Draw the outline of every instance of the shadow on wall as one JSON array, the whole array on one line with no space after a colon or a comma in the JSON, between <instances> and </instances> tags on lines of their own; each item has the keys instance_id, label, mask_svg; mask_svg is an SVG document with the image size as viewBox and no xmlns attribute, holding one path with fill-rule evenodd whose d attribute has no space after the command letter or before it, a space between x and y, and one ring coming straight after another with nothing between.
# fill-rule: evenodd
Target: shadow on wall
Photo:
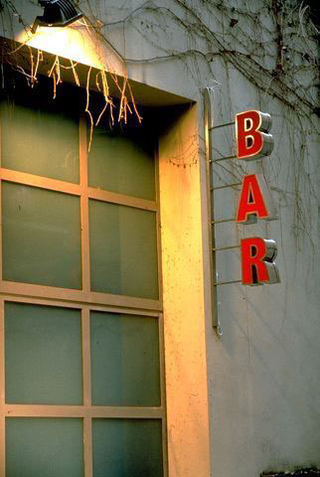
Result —
<instances>
[{"instance_id":1,"label":"shadow on wall","mask_svg":"<svg viewBox=\"0 0 320 477\"><path fill-rule=\"evenodd\" d=\"M316 477L320 476L320 471L315 468L309 468L307 469L303 469L292 472L285 471L278 473L280 472L269 472L265 473L265 472L261 474L261 477Z\"/></svg>"}]
</instances>

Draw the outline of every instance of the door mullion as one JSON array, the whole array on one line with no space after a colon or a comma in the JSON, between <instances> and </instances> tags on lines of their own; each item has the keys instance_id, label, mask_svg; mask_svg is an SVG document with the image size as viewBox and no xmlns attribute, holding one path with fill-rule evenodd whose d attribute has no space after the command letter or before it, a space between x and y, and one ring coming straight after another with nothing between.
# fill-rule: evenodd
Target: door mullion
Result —
<instances>
[{"instance_id":1,"label":"door mullion","mask_svg":"<svg viewBox=\"0 0 320 477\"><path fill-rule=\"evenodd\" d=\"M88 162L87 139L87 131L85 118L81 116L79 124L79 146L80 168L81 208L81 241L82 247L81 247L82 277L82 287L85 292L90 292L90 261L89 238L89 210L88 187Z\"/></svg>"},{"instance_id":2,"label":"door mullion","mask_svg":"<svg viewBox=\"0 0 320 477\"><path fill-rule=\"evenodd\" d=\"M91 404L91 356L90 333L90 310L88 306L84 306L82 310L82 352L83 374L83 403L85 407L90 408ZM84 417L83 422L83 432L84 454L84 477L92 477L92 425L92 421L91 417Z\"/></svg>"},{"instance_id":3,"label":"door mullion","mask_svg":"<svg viewBox=\"0 0 320 477\"><path fill-rule=\"evenodd\" d=\"M84 419L84 473L84 477L92 477L93 475L93 470L92 447L92 419L89 417L85 418Z\"/></svg>"},{"instance_id":4,"label":"door mullion","mask_svg":"<svg viewBox=\"0 0 320 477\"><path fill-rule=\"evenodd\" d=\"M4 318L4 301L1 297L0 302L0 477L5 477L5 417L4 413L5 397L5 341Z\"/></svg>"}]
</instances>

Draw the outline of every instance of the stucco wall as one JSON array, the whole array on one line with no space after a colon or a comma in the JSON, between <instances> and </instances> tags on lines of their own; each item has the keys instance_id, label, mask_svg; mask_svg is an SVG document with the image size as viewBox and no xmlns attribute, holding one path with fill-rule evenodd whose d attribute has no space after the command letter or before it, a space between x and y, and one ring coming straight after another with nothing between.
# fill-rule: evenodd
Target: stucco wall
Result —
<instances>
[{"instance_id":1,"label":"stucco wall","mask_svg":"<svg viewBox=\"0 0 320 477\"><path fill-rule=\"evenodd\" d=\"M256 108L270 113L273 119L272 132L276 146L270 157L256 163L244 164L242 171L230 161L215 164L213 173L224 177L226 183L238 182L245 173L263 172L268 182L279 213L279 219L268 223L262 221L255 225L241 225L227 224L215 228L217 245L239 243L242 237L258 236L277 240L279 254L276 261L280 270L281 284L249 288L234 284L217 287L218 311L224 335L218 340L208 331L208 360L210 400L212 406L213 476L254 476L267 469L285 469L301 466L319 465L320 448L319 423L319 351L318 340L319 328L317 284L318 279L317 233L317 197L311 190L316 187L316 164L319 152L309 136L307 154L302 156L301 139L295 129L299 121L305 121L305 131L309 127L306 120L287 113L280 102L258 95L256 89L245 80L235 74L229 74L229 91L238 91L231 99L230 121L236 112ZM218 282L240 278L239 251L220 252L217 262ZM232 190L215 193L215 209L218 217L227 218L235 214L240 192ZM214 155L232 148L231 127L219 129L219 134L213 134ZM302 207L306 216L303 220L310 237L300 231L295 208ZM223 88L215 92L216 103L227 94ZM296 188L301 188L299 197ZM219 124L219 113L215 117Z\"/></svg>"},{"instance_id":2,"label":"stucco wall","mask_svg":"<svg viewBox=\"0 0 320 477\"><path fill-rule=\"evenodd\" d=\"M167 109L162 118L164 125L160 135L159 156L159 165L161 220L163 291L167 410L169 476L180 476L189 477L210 475L209 419L205 324L205 311L203 297L203 270L199 173L199 162L197 161L190 166L182 167L181 160L197 158L197 105L180 108L180 111Z\"/></svg>"}]
</instances>

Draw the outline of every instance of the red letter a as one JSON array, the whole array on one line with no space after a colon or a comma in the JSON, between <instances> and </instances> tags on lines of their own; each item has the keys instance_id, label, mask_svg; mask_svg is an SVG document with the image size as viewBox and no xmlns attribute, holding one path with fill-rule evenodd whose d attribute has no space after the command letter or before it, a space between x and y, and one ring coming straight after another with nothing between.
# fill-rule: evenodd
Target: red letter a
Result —
<instances>
[{"instance_id":1,"label":"red letter a","mask_svg":"<svg viewBox=\"0 0 320 477\"><path fill-rule=\"evenodd\" d=\"M258 218L262 219L271 216L266 206L262 190L260 186L259 181L257 175L253 174L251 175L244 176L243 181L241 193L236 220L237 223L242 223L247 221L248 215L252 214L256 214Z\"/></svg>"}]
</instances>

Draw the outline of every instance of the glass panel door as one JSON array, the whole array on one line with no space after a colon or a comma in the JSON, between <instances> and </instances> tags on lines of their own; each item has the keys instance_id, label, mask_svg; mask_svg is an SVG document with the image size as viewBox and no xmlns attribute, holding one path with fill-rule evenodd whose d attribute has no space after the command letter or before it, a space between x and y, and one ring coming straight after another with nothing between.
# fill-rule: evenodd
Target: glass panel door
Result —
<instances>
[{"instance_id":1,"label":"glass panel door","mask_svg":"<svg viewBox=\"0 0 320 477\"><path fill-rule=\"evenodd\" d=\"M166 475L166 440L164 383L159 228L159 209L155 160L156 140L138 124L112 130L99 128L94 137L90 156L87 150L88 129L85 120L78 115L79 91L68 88L63 98L51 103L36 97L5 97L0 102L1 141L0 212L2 223L0 254L0 475L7 477L105 477L158 477Z\"/></svg>"}]
</instances>

